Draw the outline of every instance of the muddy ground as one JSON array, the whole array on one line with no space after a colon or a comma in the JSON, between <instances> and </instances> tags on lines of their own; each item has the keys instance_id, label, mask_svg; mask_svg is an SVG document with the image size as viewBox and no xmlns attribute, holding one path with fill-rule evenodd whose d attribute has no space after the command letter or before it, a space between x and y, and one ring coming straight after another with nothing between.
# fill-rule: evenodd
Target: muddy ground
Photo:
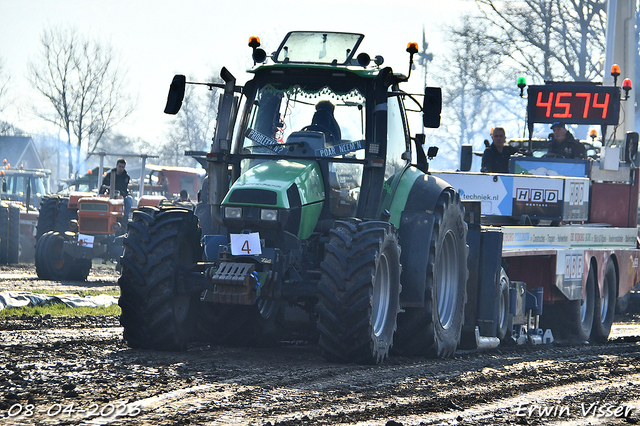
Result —
<instances>
[{"instance_id":1,"label":"muddy ground","mask_svg":"<svg viewBox=\"0 0 640 426\"><path fill-rule=\"evenodd\" d=\"M0 424L174 425L413 425L458 424L473 425L634 424L640 422L640 314L618 317L609 344L600 345L504 348L478 353L458 353L453 359L439 360L393 357L381 366L338 365L325 362L314 343L297 342L263 350L195 345L182 353L164 353L130 349L122 342L122 330L116 317L13 317L0 320ZM32 264L12 267L0 267L0 290L117 288L117 274L112 266L97 266L86 283L38 281Z\"/></svg>"}]
</instances>

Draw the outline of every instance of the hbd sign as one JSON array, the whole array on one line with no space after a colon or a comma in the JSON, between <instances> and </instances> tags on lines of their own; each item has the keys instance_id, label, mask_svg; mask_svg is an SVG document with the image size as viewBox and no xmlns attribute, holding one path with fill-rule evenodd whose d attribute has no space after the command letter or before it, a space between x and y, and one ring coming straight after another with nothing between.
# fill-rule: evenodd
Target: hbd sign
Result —
<instances>
[{"instance_id":1,"label":"hbd sign","mask_svg":"<svg viewBox=\"0 0 640 426\"><path fill-rule=\"evenodd\" d=\"M514 182L512 196L512 216L519 217L527 216L532 219L561 220L563 207L564 179L528 177L530 178L523 177L514 178Z\"/></svg>"},{"instance_id":2,"label":"hbd sign","mask_svg":"<svg viewBox=\"0 0 640 426\"><path fill-rule=\"evenodd\" d=\"M559 190L547 189L521 188L516 188L516 201L520 202L542 204L554 204L558 202L559 194Z\"/></svg>"}]
</instances>

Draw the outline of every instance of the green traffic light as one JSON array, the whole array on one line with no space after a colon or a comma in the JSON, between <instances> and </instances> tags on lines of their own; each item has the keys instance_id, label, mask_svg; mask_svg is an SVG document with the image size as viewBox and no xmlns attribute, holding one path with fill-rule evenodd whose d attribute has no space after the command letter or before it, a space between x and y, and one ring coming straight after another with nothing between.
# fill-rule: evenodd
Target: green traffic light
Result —
<instances>
[{"instance_id":1,"label":"green traffic light","mask_svg":"<svg viewBox=\"0 0 640 426\"><path fill-rule=\"evenodd\" d=\"M519 77L517 80L517 85L519 88L523 88L527 85L525 77Z\"/></svg>"}]
</instances>

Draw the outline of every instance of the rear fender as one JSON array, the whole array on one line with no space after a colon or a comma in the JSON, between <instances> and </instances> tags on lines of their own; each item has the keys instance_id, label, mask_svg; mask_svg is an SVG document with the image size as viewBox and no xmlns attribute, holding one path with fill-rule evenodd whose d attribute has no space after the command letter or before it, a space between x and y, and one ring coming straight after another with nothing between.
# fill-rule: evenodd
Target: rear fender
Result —
<instances>
[{"instance_id":1,"label":"rear fender","mask_svg":"<svg viewBox=\"0 0 640 426\"><path fill-rule=\"evenodd\" d=\"M402 273L401 277L402 289L400 301L402 307L423 307L426 277L426 260L429 254L431 236L434 222L433 210L441 193L446 190L454 191L452 187L442 179L424 173L412 168L403 175L391 204L391 220L393 224L394 214L399 214L398 226L400 244L402 249L401 253Z\"/></svg>"}]
</instances>

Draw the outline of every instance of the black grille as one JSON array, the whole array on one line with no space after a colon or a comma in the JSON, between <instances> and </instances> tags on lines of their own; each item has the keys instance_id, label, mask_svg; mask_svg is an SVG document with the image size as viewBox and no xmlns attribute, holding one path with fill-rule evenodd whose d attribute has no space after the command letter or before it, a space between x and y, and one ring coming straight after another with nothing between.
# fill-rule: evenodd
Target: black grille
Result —
<instances>
[{"instance_id":1,"label":"black grille","mask_svg":"<svg viewBox=\"0 0 640 426\"><path fill-rule=\"evenodd\" d=\"M84 217L79 219L79 231L83 233L109 233L109 223L107 218L90 218Z\"/></svg>"},{"instance_id":2,"label":"black grille","mask_svg":"<svg viewBox=\"0 0 640 426\"><path fill-rule=\"evenodd\" d=\"M273 205L277 205L277 193L273 191L258 189L236 189L231 194L229 198L229 203L245 203L252 204Z\"/></svg>"}]
</instances>

